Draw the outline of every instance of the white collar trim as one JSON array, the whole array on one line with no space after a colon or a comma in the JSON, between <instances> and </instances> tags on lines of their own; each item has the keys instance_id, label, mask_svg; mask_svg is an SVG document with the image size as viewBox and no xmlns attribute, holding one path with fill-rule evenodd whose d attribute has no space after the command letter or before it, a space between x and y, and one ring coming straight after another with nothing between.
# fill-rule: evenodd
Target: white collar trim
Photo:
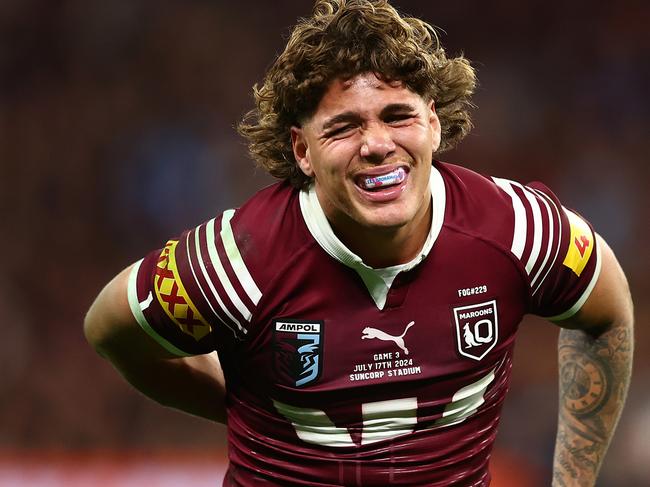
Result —
<instances>
[{"instance_id":1,"label":"white collar trim","mask_svg":"<svg viewBox=\"0 0 650 487\"><path fill-rule=\"evenodd\" d=\"M321 207L313 184L308 188L300 192L299 199L302 215L307 227L315 240L330 256L356 271L360 276L365 284L371 296L380 310L384 308L388 292L395 278L400 272L410 270L419 264L429 253L441 230L443 224L446 204L446 193L443 177L433 164L430 176L430 185L432 197L432 218L430 231L422 248L416 257L407 263L384 268L373 268L366 265L361 258L344 245L334 233Z\"/></svg>"}]
</instances>

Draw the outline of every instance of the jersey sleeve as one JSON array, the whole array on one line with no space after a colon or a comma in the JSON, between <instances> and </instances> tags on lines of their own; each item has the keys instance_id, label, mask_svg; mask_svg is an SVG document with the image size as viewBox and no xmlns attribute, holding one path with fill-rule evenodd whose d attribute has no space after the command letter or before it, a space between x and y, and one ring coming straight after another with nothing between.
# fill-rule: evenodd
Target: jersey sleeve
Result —
<instances>
[{"instance_id":1,"label":"jersey sleeve","mask_svg":"<svg viewBox=\"0 0 650 487\"><path fill-rule=\"evenodd\" d=\"M510 249L524 268L529 288L530 304L529 312L556 321L570 318L581 308L595 286L600 270L600 254L595 234L590 224L581 216L563 206L555 195L543 184L535 182L524 185L516 182L498 178L493 178L496 183L510 198L514 214L514 224Z\"/></svg>"},{"instance_id":2,"label":"jersey sleeve","mask_svg":"<svg viewBox=\"0 0 650 487\"><path fill-rule=\"evenodd\" d=\"M235 212L229 209L219 217L183 233L179 238L168 241L164 248L151 252L133 266L128 285L128 298L131 309L139 325L164 348L178 356L196 355L210 352L216 349L218 344L228 340L244 340L256 306L261 295L238 249L231 221Z\"/></svg>"}]
</instances>

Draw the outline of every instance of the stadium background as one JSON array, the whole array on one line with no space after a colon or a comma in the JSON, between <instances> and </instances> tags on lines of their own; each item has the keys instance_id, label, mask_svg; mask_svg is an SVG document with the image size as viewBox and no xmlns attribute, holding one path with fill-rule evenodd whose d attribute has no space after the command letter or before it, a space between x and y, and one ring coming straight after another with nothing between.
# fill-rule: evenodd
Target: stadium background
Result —
<instances>
[{"instance_id":1,"label":"stadium background","mask_svg":"<svg viewBox=\"0 0 650 487\"><path fill-rule=\"evenodd\" d=\"M296 17L310 13L311 1L2 0L0 4L0 215L2 269L0 280L0 486L128 486L217 485L225 467L224 428L162 408L130 389L85 343L81 330L83 314L102 285L124 266L181 231L226 208L238 205L270 179L254 168L232 126L252 104L251 87L281 48ZM636 303L637 357L629 402L605 465L600 486L650 486L650 393L647 388L650 366L648 238L649 70L650 37L647 33L650 4L644 0L614 2L514 0L448 2L400 0L395 5L444 29L443 42L451 55L464 52L478 70L481 85L476 96L475 130L459 149L444 155L444 160L464 164L479 171L524 181L540 179L552 187L564 202L589 218L615 249L629 277ZM523 323L516 355L514 378L495 453L495 487L548 485L556 414L555 328L532 318Z\"/></svg>"}]
</instances>

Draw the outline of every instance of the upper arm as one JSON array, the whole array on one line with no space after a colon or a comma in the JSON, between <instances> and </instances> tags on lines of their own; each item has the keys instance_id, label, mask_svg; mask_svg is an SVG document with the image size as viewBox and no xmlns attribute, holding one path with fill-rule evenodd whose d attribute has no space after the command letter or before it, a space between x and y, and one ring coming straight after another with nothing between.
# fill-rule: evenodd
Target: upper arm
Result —
<instances>
[{"instance_id":1,"label":"upper arm","mask_svg":"<svg viewBox=\"0 0 650 487\"><path fill-rule=\"evenodd\" d=\"M88 314L85 333L100 352L108 342L116 348L136 340L149 351L163 357L181 357L207 354L226 344L245 339L261 294L240 251L234 221L235 210L228 210L220 216L183 233L177 238L169 240L163 248L151 252L142 259L120 273L102 292Z\"/></svg>"},{"instance_id":2,"label":"upper arm","mask_svg":"<svg viewBox=\"0 0 650 487\"><path fill-rule=\"evenodd\" d=\"M527 312L555 321L565 320L573 317L589 297L599 277L602 261L599 247L596 243L595 233L587 221L577 213L564 207L557 197L545 186L540 183L526 185L493 177L496 184L502 191L502 199L507 202L512 220L500 236L521 267L528 298Z\"/></svg>"},{"instance_id":3,"label":"upper arm","mask_svg":"<svg viewBox=\"0 0 650 487\"><path fill-rule=\"evenodd\" d=\"M598 239L602 262L599 277L590 295L578 312L570 318L555 322L563 328L582 329L596 329L609 326L614 323L631 323L633 319L633 307L630 293L626 277L613 252L604 240L598 234Z\"/></svg>"},{"instance_id":4,"label":"upper arm","mask_svg":"<svg viewBox=\"0 0 650 487\"><path fill-rule=\"evenodd\" d=\"M511 250L525 271L530 300L529 312L543 317L565 328L590 328L596 330L614 323L632 323L632 304L625 275L611 249L582 216L564 207L557 197L546 187L538 182L525 186L512 181L494 178L496 185L500 187L511 203L513 215Z\"/></svg>"},{"instance_id":5,"label":"upper arm","mask_svg":"<svg viewBox=\"0 0 650 487\"><path fill-rule=\"evenodd\" d=\"M127 356L137 350L139 356L157 359L170 358L174 356L148 336L138 323L131 310L127 293L129 277L134 266L132 265L122 271L109 282L101 291L89 309L84 322L84 333L89 343L102 355L109 356L117 354Z\"/></svg>"}]
</instances>

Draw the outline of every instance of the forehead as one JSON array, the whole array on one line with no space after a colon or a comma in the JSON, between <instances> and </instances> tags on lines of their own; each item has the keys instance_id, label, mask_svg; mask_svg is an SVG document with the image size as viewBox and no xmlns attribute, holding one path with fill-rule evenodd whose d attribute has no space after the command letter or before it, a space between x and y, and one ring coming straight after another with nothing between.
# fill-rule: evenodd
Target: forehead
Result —
<instances>
[{"instance_id":1,"label":"forehead","mask_svg":"<svg viewBox=\"0 0 650 487\"><path fill-rule=\"evenodd\" d=\"M380 78L375 73L362 73L347 79L337 78L330 86L330 88L335 88L335 85L346 91L350 89L371 89L384 90L387 88L402 88L404 85L402 81L398 80L387 81Z\"/></svg>"},{"instance_id":2,"label":"forehead","mask_svg":"<svg viewBox=\"0 0 650 487\"><path fill-rule=\"evenodd\" d=\"M424 107L425 103L420 95L412 91L401 81L384 81L372 73L362 73L348 79L337 78L329 84L312 117L312 121L316 122L341 112L355 112L361 114L366 113L370 114L374 111L380 111L388 104L411 104Z\"/></svg>"}]
</instances>

